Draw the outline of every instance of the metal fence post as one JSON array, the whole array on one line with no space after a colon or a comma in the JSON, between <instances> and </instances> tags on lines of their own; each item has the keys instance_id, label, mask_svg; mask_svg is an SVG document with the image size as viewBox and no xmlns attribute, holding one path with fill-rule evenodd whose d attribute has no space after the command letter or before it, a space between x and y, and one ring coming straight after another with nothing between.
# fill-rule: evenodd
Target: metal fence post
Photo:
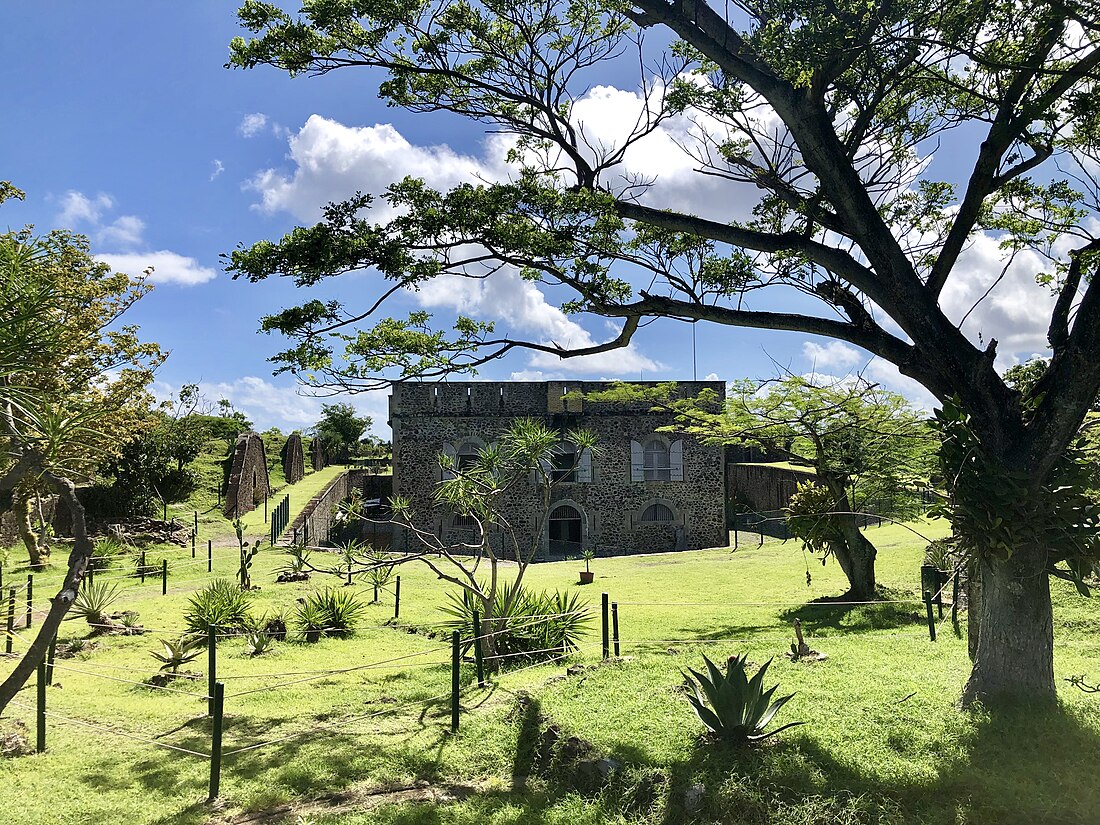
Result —
<instances>
[{"instance_id":1,"label":"metal fence post","mask_svg":"<svg viewBox=\"0 0 1100 825\"><path fill-rule=\"evenodd\" d=\"M219 682L214 685L211 702L213 720L210 775L208 802L217 799L220 793L220 782L222 747L224 699L224 685Z\"/></svg>"},{"instance_id":2,"label":"metal fence post","mask_svg":"<svg viewBox=\"0 0 1100 825\"><path fill-rule=\"evenodd\" d=\"M485 687L485 683L484 666L482 644L483 643L480 618L480 611L473 611L473 628L474 642L475 660L478 684L479 688Z\"/></svg>"},{"instance_id":3,"label":"metal fence post","mask_svg":"<svg viewBox=\"0 0 1100 825\"><path fill-rule=\"evenodd\" d=\"M451 697L451 733L457 733L459 729L459 704L460 682L460 633L456 629L452 634L452 674Z\"/></svg>"},{"instance_id":4,"label":"metal fence post","mask_svg":"<svg viewBox=\"0 0 1100 825\"><path fill-rule=\"evenodd\" d=\"M609 597L607 593L603 593L601 601L601 627L602 649L602 658L606 660L610 655L609 618Z\"/></svg>"}]
</instances>

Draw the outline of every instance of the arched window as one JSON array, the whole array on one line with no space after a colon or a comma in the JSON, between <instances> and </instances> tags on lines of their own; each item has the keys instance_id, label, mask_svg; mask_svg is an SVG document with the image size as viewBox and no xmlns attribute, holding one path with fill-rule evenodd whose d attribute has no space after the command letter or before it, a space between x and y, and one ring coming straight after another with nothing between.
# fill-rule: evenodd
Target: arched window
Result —
<instances>
[{"instance_id":1,"label":"arched window","mask_svg":"<svg viewBox=\"0 0 1100 825\"><path fill-rule=\"evenodd\" d=\"M455 467L460 470L466 470L478 461L480 453L480 445L472 440L468 440L460 443L456 450Z\"/></svg>"},{"instance_id":2,"label":"arched window","mask_svg":"<svg viewBox=\"0 0 1100 825\"><path fill-rule=\"evenodd\" d=\"M645 480L660 480L667 481L671 479L671 469L669 447L664 440L657 438L651 438L643 444L643 464Z\"/></svg>"},{"instance_id":3,"label":"arched window","mask_svg":"<svg viewBox=\"0 0 1100 825\"><path fill-rule=\"evenodd\" d=\"M550 513L549 520L549 538L551 552L574 552L580 549L583 535L583 516L578 509L568 504L561 504Z\"/></svg>"},{"instance_id":4,"label":"arched window","mask_svg":"<svg viewBox=\"0 0 1100 825\"><path fill-rule=\"evenodd\" d=\"M452 526L458 528L472 528L477 526L477 520L473 515L467 514L457 514L453 516L452 522Z\"/></svg>"},{"instance_id":5,"label":"arched window","mask_svg":"<svg viewBox=\"0 0 1100 825\"><path fill-rule=\"evenodd\" d=\"M657 524L670 523L675 521L675 515L671 508L664 504L657 502L650 505L643 510L640 521L644 524Z\"/></svg>"}]
</instances>

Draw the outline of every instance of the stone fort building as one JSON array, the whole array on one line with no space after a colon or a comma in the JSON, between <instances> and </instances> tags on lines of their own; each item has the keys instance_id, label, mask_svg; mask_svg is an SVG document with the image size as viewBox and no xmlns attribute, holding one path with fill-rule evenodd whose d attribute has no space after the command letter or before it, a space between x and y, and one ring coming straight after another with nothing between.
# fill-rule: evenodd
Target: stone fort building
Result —
<instances>
[{"instance_id":1,"label":"stone fort building","mask_svg":"<svg viewBox=\"0 0 1100 825\"><path fill-rule=\"evenodd\" d=\"M674 423L670 414L653 411L647 403L594 402L581 396L611 388L608 382L555 381L547 382L500 382L410 383L394 385L388 412L393 435L393 493L410 498L420 526L433 528L447 542L471 539L470 519L433 505L433 488L443 477L439 454L451 455L460 467L490 443L519 416L537 419L560 432L585 428L598 435L598 455L576 455L572 445L562 442L563 454L555 462L564 478L554 488L548 523L541 536L532 536L540 494L533 480L527 489L516 490L506 515L517 531L522 548L537 539L540 559L575 555L585 548L595 548L599 555L698 549L728 545L724 499L723 448L705 445L686 435L656 432L659 427ZM724 382L683 382L678 385L680 394L695 395L706 387L724 397ZM415 539L394 532L395 549L415 550Z\"/></svg>"}]
</instances>

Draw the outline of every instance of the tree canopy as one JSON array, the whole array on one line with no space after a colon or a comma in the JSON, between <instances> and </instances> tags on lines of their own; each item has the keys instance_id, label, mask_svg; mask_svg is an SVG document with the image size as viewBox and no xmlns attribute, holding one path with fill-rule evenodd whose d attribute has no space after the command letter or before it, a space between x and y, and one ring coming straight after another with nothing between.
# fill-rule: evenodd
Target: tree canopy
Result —
<instances>
[{"instance_id":1,"label":"tree canopy","mask_svg":"<svg viewBox=\"0 0 1100 825\"><path fill-rule=\"evenodd\" d=\"M424 377L470 368L519 347L570 356L624 347L650 317L813 333L849 342L893 364L953 409L980 450L950 455L980 455L993 477L1018 479L996 506L1008 538L971 530L962 538L982 561L982 629L966 700L1004 696L1054 697L1051 603L1045 571L1052 559L1097 557L1096 541L1048 552L1067 512L1036 507L1059 482L1057 469L1100 385L1100 238L1092 231L1100 211L1096 160L1100 142L1100 21L1095 4L1072 0L904 0L895 3L734 1L721 6L653 0L545 0L515 3L459 0L388 4L307 0L298 15L252 0L240 8L239 19L256 36L231 43L230 65L320 74L352 68L379 69L379 94L387 103L417 112L451 111L511 136L506 179L462 185L443 193L414 178L396 182L383 195L396 217L370 221L371 193L328 207L320 224L233 252L230 271L255 280L282 273L304 287L351 270L372 269L383 277L378 299L362 307L312 300L264 320L264 328L289 334L294 344L278 356L283 368L327 386L365 386L380 378ZM1026 251L1047 263L1040 279L1054 295L1048 328L1050 364L1026 398L1003 381L996 368L997 340L970 341L942 304L965 250L979 235L997 241L1007 262ZM571 291L564 310L599 315L622 324L613 340L578 349L498 335L490 323L461 316L451 329L435 329L424 312L400 319L382 318L387 297L447 274L479 279L501 266ZM652 180L623 171L630 147L673 120L700 179L725 182L734 219L697 216L663 201ZM617 142L594 141L574 113L575 102L607 72L638 69L639 115ZM960 180L943 179L932 159L941 145L967 167ZM965 493L953 498L961 530L979 524L964 511L985 505Z\"/></svg>"},{"instance_id":2,"label":"tree canopy","mask_svg":"<svg viewBox=\"0 0 1100 825\"><path fill-rule=\"evenodd\" d=\"M340 402L322 405L322 416L312 430L314 437L320 439L329 453L339 452L354 453L364 433L373 423L369 416L360 416L352 405Z\"/></svg>"}]
</instances>

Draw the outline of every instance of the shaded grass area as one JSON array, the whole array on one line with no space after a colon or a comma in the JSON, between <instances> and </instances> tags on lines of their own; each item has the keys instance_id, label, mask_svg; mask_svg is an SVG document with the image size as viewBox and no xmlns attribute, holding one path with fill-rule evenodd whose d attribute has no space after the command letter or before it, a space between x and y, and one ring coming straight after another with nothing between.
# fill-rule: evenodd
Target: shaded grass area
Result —
<instances>
[{"instance_id":1,"label":"shaded grass area","mask_svg":"<svg viewBox=\"0 0 1100 825\"><path fill-rule=\"evenodd\" d=\"M624 659L598 666L598 624L594 624L577 659L590 667L567 677L561 664L502 674L492 689L464 691L462 730L452 737L448 729L449 653L425 633L407 633L406 624L430 632L440 620L444 588L419 565L402 567L402 627L389 627L394 597L385 592L353 639L279 643L272 653L251 659L238 638L219 646L219 672L226 680L228 694L259 688L259 692L227 698L226 750L291 736L295 737L226 758L222 785L228 814L204 806L206 762L117 736L58 723L50 725L49 753L0 764L0 807L18 823L73 822L202 823L245 811L265 811L297 800L335 797L341 804L313 806L302 821L407 825L434 823L822 823L1092 823L1100 821L1100 790L1094 780L1100 733L1097 700L1060 681L1075 673L1097 673L1100 651L1097 604L1054 582L1060 708L1050 712L959 713L954 704L969 671L965 642L944 625L937 644L930 644L917 601L922 540L896 525L867 531L880 548L879 576L893 604L839 605L823 601L846 589L838 569L806 559L795 542L768 541L761 548L595 559L596 585L579 588L595 607L604 591L619 603ZM678 688L684 667L699 665L703 651L714 659L743 652L756 664L775 658L769 676L795 695L780 720L808 722L755 751L739 752L709 745ZM208 751L210 729L201 697L166 693L59 670L49 694L50 711L198 751ZM534 771L532 751L540 725L539 715L626 765L606 789L577 790L564 776ZM100 638L95 649L61 665L141 679L155 671L156 636ZM191 585L162 597L157 586L129 584L120 608L137 609L149 627L180 628ZM336 580L274 586L279 554L264 550L254 565L257 612L287 610L308 591ZM537 588L572 588L582 563L569 561L532 567L528 581ZM792 618L801 618L811 646L829 655L825 663L794 663L785 658ZM287 685L294 677L262 676L356 666L420 652L417 659ZM419 781L439 790L431 801L357 797L386 787L410 787ZM214 573L233 574L236 547L221 549ZM517 715L515 695L528 690L537 702ZM686 805L688 788L704 787L696 807ZM84 635L80 622L68 622L63 635ZM178 566L189 562L189 550L171 551ZM34 726L32 713L14 708L12 715ZM914 525L932 538L942 527ZM66 806L56 804L58 787L65 787ZM33 685L18 700L33 704ZM204 672L204 657L187 669Z\"/></svg>"}]
</instances>

